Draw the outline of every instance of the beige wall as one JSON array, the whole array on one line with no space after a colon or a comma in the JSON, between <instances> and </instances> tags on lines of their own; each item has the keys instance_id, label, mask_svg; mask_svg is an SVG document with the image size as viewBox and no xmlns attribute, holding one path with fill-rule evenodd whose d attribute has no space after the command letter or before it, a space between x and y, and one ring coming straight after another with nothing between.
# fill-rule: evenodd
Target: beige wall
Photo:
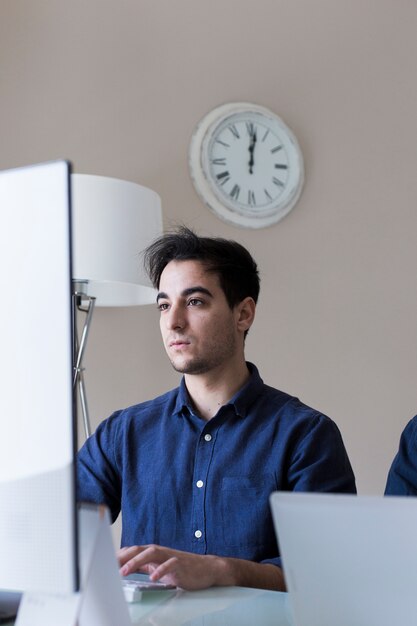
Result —
<instances>
[{"instance_id":1,"label":"beige wall","mask_svg":"<svg viewBox=\"0 0 417 626\"><path fill-rule=\"evenodd\" d=\"M4 168L61 157L71 158L76 172L115 176L153 187L161 195L166 227L182 221L204 234L235 238L249 247L261 267L262 289L256 324L248 338L246 355L258 365L266 382L292 393L331 416L341 428L362 493L380 493L403 426L416 410L417 340L416 240L417 226L417 92L416 75L417 41L417 3L410 0L57 0L2 0L0 4L0 168ZM283 117L297 135L306 158L306 186L297 207L278 225L258 231L243 230L221 222L196 197L187 170L187 149L193 126L209 109L223 102L249 100L268 106ZM155 396L178 383L161 348L155 307L97 310L89 342L87 380L91 413L96 423L116 408Z\"/></svg>"}]
</instances>

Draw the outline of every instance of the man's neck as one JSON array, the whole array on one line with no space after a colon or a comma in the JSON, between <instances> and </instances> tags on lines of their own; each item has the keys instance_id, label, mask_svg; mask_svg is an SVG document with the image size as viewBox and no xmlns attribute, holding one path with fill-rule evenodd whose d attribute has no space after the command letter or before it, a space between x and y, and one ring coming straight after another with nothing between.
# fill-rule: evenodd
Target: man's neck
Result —
<instances>
[{"instance_id":1,"label":"man's neck","mask_svg":"<svg viewBox=\"0 0 417 626\"><path fill-rule=\"evenodd\" d=\"M205 374L196 375L186 374L185 379L187 390L197 414L205 420L209 420L216 415L219 409L229 401L246 382L250 375L248 368L244 360L239 365L232 368L220 368L211 371Z\"/></svg>"}]
</instances>

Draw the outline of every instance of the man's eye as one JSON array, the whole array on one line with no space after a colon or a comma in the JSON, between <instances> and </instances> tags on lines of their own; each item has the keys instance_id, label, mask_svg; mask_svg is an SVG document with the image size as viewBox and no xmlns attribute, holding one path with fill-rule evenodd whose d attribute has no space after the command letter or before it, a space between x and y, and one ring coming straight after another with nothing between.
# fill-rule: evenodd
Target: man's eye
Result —
<instances>
[{"instance_id":1,"label":"man's eye","mask_svg":"<svg viewBox=\"0 0 417 626\"><path fill-rule=\"evenodd\" d=\"M169 306L168 303L159 303L158 306L159 311L163 311L167 310Z\"/></svg>"},{"instance_id":2,"label":"man's eye","mask_svg":"<svg viewBox=\"0 0 417 626\"><path fill-rule=\"evenodd\" d=\"M197 298L193 298L188 301L188 305L193 306L197 306L203 304L201 300Z\"/></svg>"}]
</instances>

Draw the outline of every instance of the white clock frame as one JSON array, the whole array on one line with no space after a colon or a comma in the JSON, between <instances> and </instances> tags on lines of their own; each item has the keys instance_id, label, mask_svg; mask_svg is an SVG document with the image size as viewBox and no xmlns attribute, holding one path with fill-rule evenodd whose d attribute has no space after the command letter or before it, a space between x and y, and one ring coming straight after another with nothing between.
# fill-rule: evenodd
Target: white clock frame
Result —
<instances>
[{"instance_id":1,"label":"white clock frame","mask_svg":"<svg viewBox=\"0 0 417 626\"><path fill-rule=\"evenodd\" d=\"M191 138L189 150L189 170L195 188L200 198L215 214L228 223L248 228L264 228L276 223L289 213L299 199L304 183L304 164L301 150L295 135L280 117L267 108L256 104L245 102L236 102L222 105L213 109L197 124ZM271 130L282 144L288 165L287 177L280 195L265 206L244 206L234 198L227 196L216 181L211 169L209 152L218 133L235 120L241 121L252 120Z\"/></svg>"}]
</instances>

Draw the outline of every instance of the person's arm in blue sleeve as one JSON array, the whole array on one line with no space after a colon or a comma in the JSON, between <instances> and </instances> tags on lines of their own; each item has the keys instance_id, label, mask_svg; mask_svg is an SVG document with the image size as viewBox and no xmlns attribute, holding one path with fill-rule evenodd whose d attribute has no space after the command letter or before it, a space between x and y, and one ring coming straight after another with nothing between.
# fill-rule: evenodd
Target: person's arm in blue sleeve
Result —
<instances>
[{"instance_id":1,"label":"person's arm in blue sleeve","mask_svg":"<svg viewBox=\"0 0 417 626\"><path fill-rule=\"evenodd\" d=\"M115 413L111 417L100 424L95 432L84 444L78 454L77 461L77 501L82 502L92 502L98 504L105 504L109 509L113 523L120 512L121 504L121 476L116 457L117 441L117 424L115 418L119 413Z\"/></svg>"},{"instance_id":2,"label":"person's arm in blue sleeve","mask_svg":"<svg viewBox=\"0 0 417 626\"><path fill-rule=\"evenodd\" d=\"M417 496L417 415L406 426L401 436L400 440L399 449L392 463L388 476L385 491L385 495L392 495Z\"/></svg>"}]
</instances>

